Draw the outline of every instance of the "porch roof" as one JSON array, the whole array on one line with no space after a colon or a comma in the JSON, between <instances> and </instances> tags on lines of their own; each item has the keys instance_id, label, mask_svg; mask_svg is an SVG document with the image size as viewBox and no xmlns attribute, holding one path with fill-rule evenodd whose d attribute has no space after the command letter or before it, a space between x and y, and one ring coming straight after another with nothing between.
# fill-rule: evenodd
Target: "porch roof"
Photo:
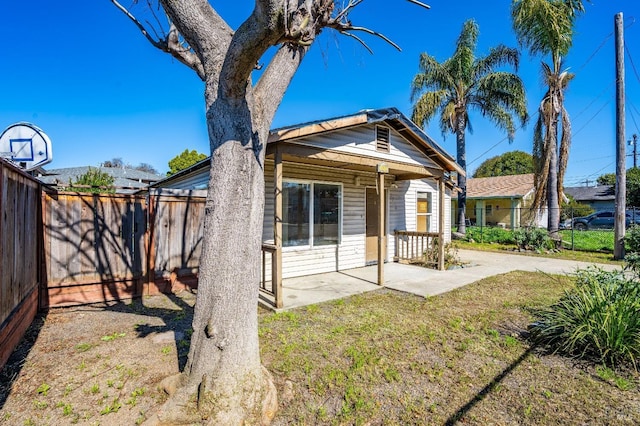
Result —
<instances>
[{"instance_id":1,"label":"porch roof","mask_svg":"<svg viewBox=\"0 0 640 426\"><path fill-rule=\"evenodd\" d=\"M366 124L385 123L401 135L422 152L425 156L443 168L440 170L430 167L385 161L389 166L391 174L395 174L401 179L411 179L435 176L442 176L443 172L454 172L464 175L464 171L448 153L423 131L396 108L386 108L373 110L364 110L351 115L293 125L272 130L268 139L267 154L272 153L274 149L268 146L276 144L282 147L283 158L286 162L288 155L292 161L294 156L298 161L302 158L307 158L308 162L355 170L368 170L382 160L371 157L351 155L327 149L312 148L296 142L305 136L316 135Z\"/></svg>"}]
</instances>

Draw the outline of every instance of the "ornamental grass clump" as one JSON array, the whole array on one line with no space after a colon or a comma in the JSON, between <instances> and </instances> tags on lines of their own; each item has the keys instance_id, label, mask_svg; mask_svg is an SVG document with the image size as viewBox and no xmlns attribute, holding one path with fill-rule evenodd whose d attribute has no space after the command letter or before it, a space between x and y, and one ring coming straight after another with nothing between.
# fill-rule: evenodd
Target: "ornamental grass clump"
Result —
<instances>
[{"instance_id":1,"label":"ornamental grass clump","mask_svg":"<svg viewBox=\"0 0 640 426\"><path fill-rule=\"evenodd\" d=\"M612 367L630 363L636 369L636 360L640 352L640 282L627 276L621 271L608 272L595 267L577 271L577 280L575 288L566 292L558 302L539 312L539 320L530 326L531 337L535 343L545 346L553 352L596 361Z\"/></svg>"}]
</instances>

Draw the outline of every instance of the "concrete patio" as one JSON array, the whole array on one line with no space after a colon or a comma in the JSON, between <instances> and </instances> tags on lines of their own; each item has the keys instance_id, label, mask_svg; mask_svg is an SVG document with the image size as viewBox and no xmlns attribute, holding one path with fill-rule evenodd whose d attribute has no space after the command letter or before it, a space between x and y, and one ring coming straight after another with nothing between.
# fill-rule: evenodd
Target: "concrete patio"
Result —
<instances>
[{"instance_id":1,"label":"concrete patio","mask_svg":"<svg viewBox=\"0 0 640 426\"><path fill-rule=\"evenodd\" d=\"M504 253L485 252L469 250L459 250L459 258L469 266L460 269L440 271L419 266L394 263L386 263L384 269L385 287L425 297L441 294L493 275L506 273L517 270L530 271L538 271L553 274L573 273L578 268L583 269L594 264L583 262ZM335 272L285 279L283 281L283 289L284 307L280 310L287 310L303 306L339 299L366 292L378 290L383 287L377 285L377 265ZM601 268L609 270L620 267L615 265L597 264Z\"/></svg>"}]
</instances>

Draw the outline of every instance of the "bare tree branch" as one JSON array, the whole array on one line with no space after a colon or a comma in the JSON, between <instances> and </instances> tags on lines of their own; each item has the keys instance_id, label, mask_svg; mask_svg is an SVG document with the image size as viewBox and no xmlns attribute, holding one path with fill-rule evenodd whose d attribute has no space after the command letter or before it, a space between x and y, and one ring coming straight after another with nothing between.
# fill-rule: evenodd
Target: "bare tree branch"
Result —
<instances>
[{"instance_id":1,"label":"bare tree branch","mask_svg":"<svg viewBox=\"0 0 640 426\"><path fill-rule=\"evenodd\" d=\"M202 75L198 74L204 79L205 74L208 78L217 77L224 61L226 52L234 32L212 7L208 0L158 0L170 20L174 24L178 32L184 39L202 66ZM217 90L217 84L211 84L208 90ZM181 49L184 49L184 45L180 43Z\"/></svg>"},{"instance_id":2,"label":"bare tree branch","mask_svg":"<svg viewBox=\"0 0 640 426\"><path fill-rule=\"evenodd\" d=\"M384 35L365 27L359 27L353 26L349 23L345 24L341 23L330 23L327 27L333 28L340 32L344 34L345 32L352 31L361 31L375 36L380 38L395 48L399 51L402 49L394 42Z\"/></svg>"},{"instance_id":3,"label":"bare tree branch","mask_svg":"<svg viewBox=\"0 0 640 426\"><path fill-rule=\"evenodd\" d=\"M417 5L426 9L430 9L430 6L417 0L406 0L413 4Z\"/></svg>"},{"instance_id":4,"label":"bare tree branch","mask_svg":"<svg viewBox=\"0 0 640 426\"><path fill-rule=\"evenodd\" d=\"M155 40L149 33L145 27L130 13L128 9L123 6L116 0L111 0L112 4L113 4L124 14L130 19L153 46L161 50L165 51L163 44L159 40Z\"/></svg>"},{"instance_id":5,"label":"bare tree branch","mask_svg":"<svg viewBox=\"0 0 640 426\"><path fill-rule=\"evenodd\" d=\"M153 46L165 52L170 54L179 61L184 64L193 69L203 81L205 77L204 70L201 61L191 49L184 46L179 42L177 35L177 31L172 23L169 33L165 38L161 38L155 39L130 11L123 6L116 0L110 0L113 4L131 20ZM151 27L154 33L158 36L152 25Z\"/></svg>"},{"instance_id":6,"label":"bare tree branch","mask_svg":"<svg viewBox=\"0 0 640 426\"><path fill-rule=\"evenodd\" d=\"M370 54L373 54L374 53L372 49L359 37L351 33L345 31L341 31L340 34L353 38L359 42Z\"/></svg>"},{"instance_id":7,"label":"bare tree branch","mask_svg":"<svg viewBox=\"0 0 640 426\"><path fill-rule=\"evenodd\" d=\"M262 114L261 121L265 123L271 123L277 109L292 79L300 65L303 58L308 50L308 47L287 44L282 46L274 56L262 74L254 89L254 98L258 106L257 111L263 110Z\"/></svg>"}]
</instances>

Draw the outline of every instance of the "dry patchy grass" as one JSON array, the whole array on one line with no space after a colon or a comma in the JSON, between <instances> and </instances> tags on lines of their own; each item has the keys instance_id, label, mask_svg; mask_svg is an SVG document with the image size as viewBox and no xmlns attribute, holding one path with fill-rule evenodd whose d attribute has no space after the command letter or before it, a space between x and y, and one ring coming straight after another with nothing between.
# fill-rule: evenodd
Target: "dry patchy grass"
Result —
<instances>
[{"instance_id":1,"label":"dry patchy grass","mask_svg":"<svg viewBox=\"0 0 640 426\"><path fill-rule=\"evenodd\" d=\"M640 424L640 399L637 373L617 372L533 351L521 336L532 319L530 309L551 303L572 283L570 279L539 274L516 272L493 277L441 296L426 299L385 289L354 297L276 314L260 310L260 334L263 362L276 378L281 402L274 424L396 425L419 424ZM33 326L27 339L0 377L0 425L56 425L60 424L121 425L140 423L165 397L157 387L162 378L180 370L187 351L194 295L184 294L179 297L160 297L109 307L88 307L54 310Z\"/></svg>"}]
</instances>

